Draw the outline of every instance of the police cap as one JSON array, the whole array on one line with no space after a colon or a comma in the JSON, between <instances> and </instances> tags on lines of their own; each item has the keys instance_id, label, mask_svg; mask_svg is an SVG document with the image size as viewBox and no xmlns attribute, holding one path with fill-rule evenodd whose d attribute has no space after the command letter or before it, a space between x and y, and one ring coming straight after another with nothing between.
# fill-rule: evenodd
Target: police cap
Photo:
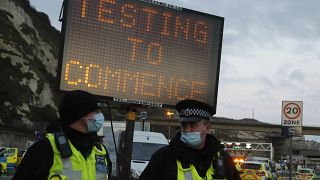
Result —
<instances>
[{"instance_id":1,"label":"police cap","mask_svg":"<svg viewBox=\"0 0 320 180\"><path fill-rule=\"evenodd\" d=\"M176 104L176 109L179 113L181 123L182 122L194 122L204 119L209 121L212 116L213 114L214 116L215 110L210 105L200 101L187 99L181 101Z\"/></svg>"}]
</instances>

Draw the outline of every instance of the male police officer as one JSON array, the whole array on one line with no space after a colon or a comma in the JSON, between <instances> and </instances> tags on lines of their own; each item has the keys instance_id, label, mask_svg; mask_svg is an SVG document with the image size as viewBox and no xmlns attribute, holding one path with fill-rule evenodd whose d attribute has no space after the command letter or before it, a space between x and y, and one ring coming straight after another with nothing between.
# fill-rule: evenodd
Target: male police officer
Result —
<instances>
[{"instance_id":1,"label":"male police officer","mask_svg":"<svg viewBox=\"0 0 320 180\"><path fill-rule=\"evenodd\" d=\"M213 135L209 134L210 130L210 118L214 113L214 109L209 105L200 101L190 100L182 100L175 106L180 115L181 130L171 141L169 145L157 151L152 157L148 165L143 172L140 177L141 180L187 180L191 179L196 180L204 179L208 180L215 179L219 179L236 180L240 179L239 175L231 159L223 149L223 145Z\"/></svg>"},{"instance_id":2,"label":"male police officer","mask_svg":"<svg viewBox=\"0 0 320 180\"><path fill-rule=\"evenodd\" d=\"M67 92L67 94L62 99L59 110L60 114L60 118L61 132L49 133L44 139L39 141L29 148L20 165L13 179L67 179L89 180L102 179L107 179L111 172L111 162L105 147L101 143L101 138L97 136L97 132L103 125L104 121L104 117L98 106L98 102L94 95L84 91L78 90Z\"/></svg>"}]
</instances>

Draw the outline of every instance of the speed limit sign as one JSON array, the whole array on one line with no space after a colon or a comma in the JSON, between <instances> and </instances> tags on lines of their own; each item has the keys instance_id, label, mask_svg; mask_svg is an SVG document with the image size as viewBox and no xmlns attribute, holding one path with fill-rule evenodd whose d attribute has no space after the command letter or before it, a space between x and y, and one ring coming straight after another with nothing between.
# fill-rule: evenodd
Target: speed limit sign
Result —
<instances>
[{"instance_id":1,"label":"speed limit sign","mask_svg":"<svg viewBox=\"0 0 320 180\"><path fill-rule=\"evenodd\" d=\"M303 102L301 101L282 101L282 126L302 126L302 118L303 106Z\"/></svg>"}]
</instances>

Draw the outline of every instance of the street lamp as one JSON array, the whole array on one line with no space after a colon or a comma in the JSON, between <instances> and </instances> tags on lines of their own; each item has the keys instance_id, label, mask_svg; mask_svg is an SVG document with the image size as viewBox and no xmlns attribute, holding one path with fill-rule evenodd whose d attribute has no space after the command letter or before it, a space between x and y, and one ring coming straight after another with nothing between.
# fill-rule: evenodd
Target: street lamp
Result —
<instances>
[{"instance_id":1,"label":"street lamp","mask_svg":"<svg viewBox=\"0 0 320 180\"><path fill-rule=\"evenodd\" d=\"M167 112L166 110L166 115L169 119L169 128L168 131L169 129L168 138L171 139L171 118L175 113L169 110Z\"/></svg>"},{"instance_id":2,"label":"street lamp","mask_svg":"<svg viewBox=\"0 0 320 180\"><path fill-rule=\"evenodd\" d=\"M174 115L174 112L168 111L167 110L166 115L170 118L172 118L170 117Z\"/></svg>"},{"instance_id":3,"label":"street lamp","mask_svg":"<svg viewBox=\"0 0 320 180\"><path fill-rule=\"evenodd\" d=\"M142 131L144 131L144 120L146 120L148 115L149 114L145 111L141 111L139 114L139 118L142 122Z\"/></svg>"}]
</instances>

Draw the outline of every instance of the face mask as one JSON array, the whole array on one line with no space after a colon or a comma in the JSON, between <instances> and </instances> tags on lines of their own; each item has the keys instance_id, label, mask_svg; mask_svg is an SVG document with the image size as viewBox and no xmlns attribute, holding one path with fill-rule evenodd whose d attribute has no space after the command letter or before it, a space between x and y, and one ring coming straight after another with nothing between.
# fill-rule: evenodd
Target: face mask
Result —
<instances>
[{"instance_id":1,"label":"face mask","mask_svg":"<svg viewBox=\"0 0 320 180\"><path fill-rule=\"evenodd\" d=\"M105 116L101 113L99 113L93 116L94 121L90 120L89 120L87 124L88 130L88 132L95 132L99 131L102 127L105 120L104 117Z\"/></svg>"},{"instance_id":2,"label":"face mask","mask_svg":"<svg viewBox=\"0 0 320 180\"><path fill-rule=\"evenodd\" d=\"M190 147L194 148L200 145L203 141L204 136L202 137L201 138L201 133L202 129L201 128L200 132L192 132L186 133L181 131L181 138L180 136L181 141L185 143L188 147Z\"/></svg>"}]
</instances>

